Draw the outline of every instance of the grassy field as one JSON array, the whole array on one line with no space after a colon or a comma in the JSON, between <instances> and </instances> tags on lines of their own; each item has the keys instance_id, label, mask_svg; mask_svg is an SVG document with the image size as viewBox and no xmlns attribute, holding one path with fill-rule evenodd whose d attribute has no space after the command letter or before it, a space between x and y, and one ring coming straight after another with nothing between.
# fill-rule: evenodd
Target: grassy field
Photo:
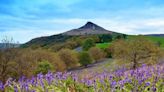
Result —
<instances>
[{"instance_id":1,"label":"grassy field","mask_svg":"<svg viewBox=\"0 0 164 92\"><path fill-rule=\"evenodd\" d=\"M111 43L100 43L96 44L96 47L103 49L108 48L106 47L110 46Z\"/></svg>"}]
</instances>

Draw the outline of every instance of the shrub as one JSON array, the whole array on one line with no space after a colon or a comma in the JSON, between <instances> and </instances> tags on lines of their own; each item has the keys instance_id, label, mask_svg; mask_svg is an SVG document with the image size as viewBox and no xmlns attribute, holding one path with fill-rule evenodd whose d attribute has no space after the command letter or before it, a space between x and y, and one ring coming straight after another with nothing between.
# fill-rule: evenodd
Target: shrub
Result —
<instances>
[{"instance_id":1,"label":"shrub","mask_svg":"<svg viewBox=\"0 0 164 92\"><path fill-rule=\"evenodd\" d=\"M51 70L52 72L53 68L52 64L47 61L42 61L40 62L39 63L37 67L35 72L36 74L40 73L44 74L49 73L47 72Z\"/></svg>"},{"instance_id":2,"label":"shrub","mask_svg":"<svg viewBox=\"0 0 164 92\"><path fill-rule=\"evenodd\" d=\"M95 46L95 43L93 39L89 38L85 40L82 46L83 50L87 51L89 48L90 50L90 48Z\"/></svg>"},{"instance_id":3,"label":"shrub","mask_svg":"<svg viewBox=\"0 0 164 92\"><path fill-rule=\"evenodd\" d=\"M72 50L68 49L63 49L59 51L58 54L61 60L64 61L65 65L66 63L67 69L72 68L78 66L79 62L78 64L78 56L76 52Z\"/></svg>"},{"instance_id":4,"label":"shrub","mask_svg":"<svg viewBox=\"0 0 164 92\"><path fill-rule=\"evenodd\" d=\"M80 52L79 57L79 63L84 66L87 67L87 65L92 63L92 60L90 56L87 52Z\"/></svg>"},{"instance_id":5,"label":"shrub","mask_svg":"<svg viewBox=\"0 0 164 92\"><path fill-rule=\"evenodd\" d=\"M104 34L99 36L100 42L104 43L109 42L113 41L112 40L112 35L108 34Z\"/></svg>"},{"instance_id":6,"label":"shrub","mask_svg":"<svg viewBox=\"0 0 164 92\"><path fill-rule=\"evenodd\" d=\"M99 48L95 47L93 47L89 49L89 53L92 58L96 61L104 58L105 57L105 53Z\"/></svg>"}]
</instances>

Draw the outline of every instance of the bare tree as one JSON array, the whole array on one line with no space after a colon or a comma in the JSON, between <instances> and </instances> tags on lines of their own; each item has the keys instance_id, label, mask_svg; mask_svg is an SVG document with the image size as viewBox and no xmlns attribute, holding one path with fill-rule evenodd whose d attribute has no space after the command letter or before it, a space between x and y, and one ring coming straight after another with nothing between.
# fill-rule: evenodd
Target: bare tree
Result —
<instances>
[{"instance_id":1,"label":"bare tree","mask_svg":"<svg viewBox=\"0 0 164 92\"><path fill-rule=\"evenodd\" d=\"M3 49L14 48L14 41L12 37L10 38L6 36L4 36L4 37L1 41L1 43L4 45L2 47Z\"/></svg>"},{"instance_id":2,"label":"bare tree","mask_svg":"<svg viewBox=\"0 0 164 92\"><path fill-rule=\"evenodd\" d=\"M16 50L14 48L14 43L13 38L11 38L9 39L6 35L3 40L2 38L2 41L3 47L4 48L0 49L0 80L4 82L5 82L5 81L9 76L10 73L11 75L13 68L11 67L15 66L13 65L17 63L14 63L14 57L15 59L14 55L16 54Z\"/></svg>"}]
</instances>

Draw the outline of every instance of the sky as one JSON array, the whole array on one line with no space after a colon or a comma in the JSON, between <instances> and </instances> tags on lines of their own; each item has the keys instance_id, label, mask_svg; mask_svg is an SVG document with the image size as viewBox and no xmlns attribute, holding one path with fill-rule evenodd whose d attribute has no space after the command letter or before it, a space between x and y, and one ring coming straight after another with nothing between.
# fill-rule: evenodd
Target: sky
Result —
<instances>
[{"instance_id":1,"label":"sky","mask_svg":"<svg viewBox=\"0 0 164 92\"><path fill-rule=\"evenodd\" d=\"M4 38L5 36L12 37L15 41L19 41L20 43L24 43L34 38L44 36L52 35L64 32L72 29L77 28L83 25L88 21L90 21L105 28L105 29L117 32L129 34L164 34L164 0L0 0L0 40Z\"/></svg>"}]
</instances>

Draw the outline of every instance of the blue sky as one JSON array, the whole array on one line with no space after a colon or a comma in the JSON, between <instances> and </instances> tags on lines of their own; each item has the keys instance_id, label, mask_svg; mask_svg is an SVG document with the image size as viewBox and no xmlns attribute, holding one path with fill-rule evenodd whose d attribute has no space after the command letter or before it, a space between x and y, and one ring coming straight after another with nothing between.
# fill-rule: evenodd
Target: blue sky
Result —
<instances>
[{"instance_id":1,"label":"blue sky","mask_svg":"<svg viewBox=\"0 0 164 92\"><path fill-rule=\"evenodd\" d=\"M27 42L33 38L43 36L51 35L67 31L74 28L77 28L83 25L88 21L91 21L105 28L106 29L118 32L130 34L145 34L160 33L164 33L164 0L0 0L0 41L4 36L13 37L14 41L18 41L21 43Z\"/></svg>"}]
</instances>

